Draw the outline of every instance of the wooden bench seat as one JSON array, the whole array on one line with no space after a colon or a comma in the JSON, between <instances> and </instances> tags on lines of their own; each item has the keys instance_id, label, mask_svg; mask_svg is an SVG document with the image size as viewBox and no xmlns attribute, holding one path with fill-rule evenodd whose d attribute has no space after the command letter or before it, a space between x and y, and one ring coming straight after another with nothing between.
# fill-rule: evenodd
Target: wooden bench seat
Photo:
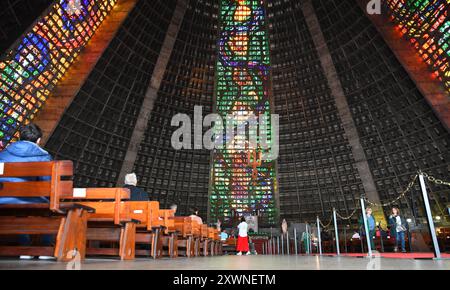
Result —
<instances>
[{"instance_id":1,"label":"wooden bench seat","mask_svg":"<svg viewBox=\"0 0 450 290\"><path fill-rule=\"evenodd\" d=\"M92 208L73 203L63 203L62 199L73 191L73 184L70 179L73 174L73 165L71 161L52 161L50 162L8 163L0 163L0 197L6 197L29 198L34 197L47 198L48 202L33 204L16 204L0 205L0 235L4 236L15 235L39 235L48 234L56 237L55 246L48 247L30 246L0 246L0 256L15 256L26 255L35 256L40 255L53 256L59 261L69 261L78 254L81 260L85 258L88 211L93 212ZM30 181L16 182L1 181L5 178L24 178Z\"/></svg>"}]
</instances>

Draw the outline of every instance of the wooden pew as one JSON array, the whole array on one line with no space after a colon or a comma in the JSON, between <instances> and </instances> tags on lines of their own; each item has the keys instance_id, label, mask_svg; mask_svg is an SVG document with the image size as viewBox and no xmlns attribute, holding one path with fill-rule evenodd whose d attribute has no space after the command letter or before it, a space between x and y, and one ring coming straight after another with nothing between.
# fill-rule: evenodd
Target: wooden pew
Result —
<instances>
[{"instance_id":1,"label":"wooden pew","mask_svg":"<svg viewBox=\"0 0 450 290\"><path fill-rule=\"evenodd\" d=\"M86 251L86 255L97 255L118 256L123 260L132 260L135 256L136 223L139 222L134 220L130 217L129 202L124 202L130 198L130 193L129 189L123 188L75 188L72 194L62 194L63 199L91 208L95 209L95 212L89 213L86 240L89 245ZM101 247L98 245L106 242L113 243L118 243L120 247Z\"/></svg>"},{"instance_id":2,"label":"wooden pew","mask_svg":"<svg viewBox=\"0 0 450 290\"><path fill-rule=\"evenodd\" d=\"M69 161L52 161L50 162L10 163L0 163L0 177L30 178L34 180L41 180L44 176L50 180L42 181L8 182L0 180L0 197L41 197L48 198L48 203L44 201L37 204L24 204L0 205L0 235L4 236L24 234L29 235L56 235L56 243L54 247L16 246L0 246L0 256L18 256L23 255L38 256L53 256L59 261L69 261L78 255L81 260L85 259L88 212L94 212L91 208L72 203L62 203L61 199L66 195L72 195L73 185L71 180L63 179L73 177L73 163Z\"/></svg>"},{"instance_id":3,"label":"wooden pew","mask_svg":"<svg viewBox=\"0 0 450 290\"><path fill-rule=\"evenodd\" d=\"M220 237L220 232L218 229L214 228L213 231L213 251L213 255L222 255L222 248L221 250L222 243Z\"/></svg>"},{"instance_id":4,"label":"wooden pew","mask_svg":"<svg viewBox=\"0 0 450 290\"><path fill-rule=\"evenodd\" d=\"M131 218L139 221L136 232L136 246L148 247L148 249L136 249L136 255L141 256L150 256L155 259L162 257L162 242L161 233L163 221L161 219L159 212L159 202L155 201L128 201Z\"/></svg>"},{"instance_id":5,"label":"wooden pew","mask_svg":"<svg viewBox=\"0 0 450 290\"><path fill-rule=\"evenodd\" d=\"M208 250L209 243L209 236L208 227L206 224L202 224L200 227L200 250L202 255L206 257L207 255L208 257L209 249Z\"/></svg>"},{"instance_id":6,"label":"wooden pew","mask_svg":"<svg viewBox=\"0 0 450 290\"><path fill-rule=\"evenodd\" d=\"M142 249L137 250L137 254L150 256L156 259L162 257L164 253L164 248L167 248L167 252L170 257L175 257L178 255L177 250L176 232L174 216L174 212L170 210L159 209L159 202L155 201L143 202L139 202L129 201L130 216L134 219L140 222L137 226L136 243L148 245L150 250Z\"/></svg>"},{"instance_id":7,"label":"wooden pew","mask_svg":"<svg viewBox=\"0 0 450 290\"><path fill-rule=\"evenodd\" d=\"M161 218L163 222L161 226L162 226L163 230L162 242L163 250L163 255L166 255L172 258L178 257L178 243L177 239L178 239L177 231L175 225L175 211L168 209L161 209L159 212Z\"/></svg>"},{"instance_id":8,"label":"wooden pew","mask_svg":"<svg viewBox=\"0 0 450 290\"><path fill-rule=\"evenodd\" d=\"M192 221L190 217L175 217L175 228L178 234L177 242L178 250L178 254L187 257L192 257L194 254L194 234L193 230Z\"/></svg>"},{"instance_id":9,"label":"wooden pew","mask_svg":"<svg viewBox=\"0 0 450 290\"><path fill-rule=\"evenodd\" d=\"M192 254L197 257L198 256L200 255L201 237L201 224L194 220L191 220L191 224L193 237L194 243L193 252Z\"/></svg>"}]
</instances>

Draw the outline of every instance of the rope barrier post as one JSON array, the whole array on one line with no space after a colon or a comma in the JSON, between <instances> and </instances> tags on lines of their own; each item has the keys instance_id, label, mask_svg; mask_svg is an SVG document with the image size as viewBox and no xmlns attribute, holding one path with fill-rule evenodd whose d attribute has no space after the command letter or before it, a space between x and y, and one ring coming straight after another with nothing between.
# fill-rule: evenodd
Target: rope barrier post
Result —
<instances>
[{"instance_id":1,"label":"rope barrier post","mask_svg":"<svg viewBox=\"0 0 450 290\"><path fill-rule=\"evenodd\" d=\"M270 229L270 238L268 242L269 244L270 251L270 255L273 255L273 235L272 226Z\"/></svg>"},{"instance_id":2,"label":"rope barrier post","mask_svg":"<svg viewBox=\"0 0 450 290\"><path fill-rule=\"evenodd\" d=\"M347 229L346 231L347 225L345 225L344 228L344 247L346 255L348 253L347 238Z\"/></svg>"},{"instance_id":3,"label":"rope barrier post","mask_svg":"<svg viewBox=\"0 0 450 290\"><path fill-rule=\"evenodd\" d=\"M272 239L272 255L276 255L276 239L274 236Z\"/></svg>"},{"instance_id":4,"label":"rope barrier post","mask_svg":"<svg viewBox=\"0 0 450 290\"><path fill-rule=\"evenodd\" d=\"M368 250L368 256L371 257L372 257L371 240L372 238L369 231L367 218L365 210L364 198L362 195L360 199L362 213L363 217L364 227L366 235L366 238Z\"/></svg>"},{"instance_id":5,"label":"rope barrier post","mask_svg":"<svg viewBox=\"0 0 450 290\"><path fill-rule=\"evenodd\" d=\"M308 255L312 254L310 239L311 241L310 231L310 227L308 222L306 225L306 237L305 235L306 241L306 251Z\"/></svg>"},{"instance_id":6,"label":"rope barrier post","mask_svg":"<svg viewBox=\"0 0 450 290\"><path fill-rule=\"evenodd\" d=\"M337 223L336 209L334 207L333 209L333 216L335 232L335 238L336 246L337 256L340 256L340 252L339 237Z\"/></svg>"},{"instance_id":7,"label":"rope barrier post","mask_svg":"<svg viewBox=\"0 0 450 290\"><path fill-rule=\"evenodd\" d=\"M298 246L297 235L297 231L295 227L294 228L294 237L295 251L295 255L298 255Z\"/></svg>"},{"instance_id":8,"label":"rope barrier post","mask_svg":"<svg viewBox=\"0 0 450 290\"><path fill-rule=\"evenodd\" d=\"M429 230L432 238L434 251L434 255L436 259L440 259L441 255L439 246L437 238L434 224L431 210L428 195L426 188L426 187L423 174L419 174L419 179L424 203L427 216L428 226L429 224Z\"/></svg>"},{"instance_id":9,"label":"rope barrier post","mask_svg":"<svg viewBox=\"0 0 450 290\"><path fill-rule=\"evenodd\" d=\"M309 233L308 236L309 248L310 254L313 254L312 243L312 228L308 223L308 229Z\"/></svg>"},{"instance_id":10,"label":"rope barrier post","mask_svg":"<svg viewBox=\"0 0 450 290\"><path fill-rule=\"evenodd\" d=\"M320 221L318 215L317 217L317 225L318 239L319 251L319 255L322 255L322 251L321 234Z\"/></svg>"},{"instance_id":11,"label":"rope barrier post","mask_svg":"<svg viewBox=\"0 0 450 290\"><path fill-rule=\"evenodd\" d=\"M278 235L277 240L277 255L280 255L280 238Z\"/></svg>"},{"instance_id":12,"label":"rope barrier post","mask_svg":"<svg viewBox=\"0 0 450 290\"><path fill-rule=\"evenodd\" d=\"M410 253L412 253L413 252L412 243L411 244L412 238L410 229L410 225L409 225L407 230L408 238L408 242Z\"/></svg>"},{"instance_id":13,"label":"rope barrier post","mask_svg":"<svg viewBox=\"0 0 450 290\"><path fill-rule=\"evenodd\" d=\"M286 234L287 246L287 255L290 255L290 251L289 238L289 232L288 230Z\"/></svg>"}]
</instances>

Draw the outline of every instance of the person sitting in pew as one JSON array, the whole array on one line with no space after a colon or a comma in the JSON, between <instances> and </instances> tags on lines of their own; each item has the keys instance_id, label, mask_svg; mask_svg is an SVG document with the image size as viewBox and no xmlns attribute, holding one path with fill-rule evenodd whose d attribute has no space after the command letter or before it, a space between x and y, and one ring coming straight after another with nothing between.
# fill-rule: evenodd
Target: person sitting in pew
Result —
<instances>
[{"instance_id":1,"label":"person sitting in pew","mask_svg":"<svg viewBox=\"0 0 450 290\"><path fill-rule=\"evenodd\" d=\"M149 194L145 191L137 186L137 177L135 173L130 173L125 176L125 183L124 188L128 188L130 191L130 200L133 201L149 201Z\"/></svg>"},{"instance_id":2,"label":"person sitting in pew","mask_svg":"<svg viewBox=\"0 0 450 290\"><path fill-rule=\"evenodd\" d=\"M42 130L36 125L31 123L20 129L19 141L13 143L0 152L0 163L19 162L42 162L51 161L52 159L50 154L39 146L42 136ZM0 204L24 204L47 203L49 202L47 198L43 197L34 197L30 198L24 197L19 198L15 197L0 197ZM39 178L33 177L28 178L0 178L0 182L13 182L36 181L44 181L50 179L50 177L43 177ZM30 235L19 235L19 244L23 246L31 246L31 239ZM41 241L44 246L49 246L53 244L55 238L51 235L42 235ZM33 256L20 256L21 259L33 259ZM39 259L55 259L52 257L44 256L40 256Z\"/></svg>"},{"instance_id":3,"label":"person sitting in pew","mask_svg":"<svg viewBox=\"0 0 450 290\"><path fill-rule=\"evenodd\" d=\"M174 213L174 216L176 216L177 209L177 205L176 204L172 204L170 207L170 211L171 209Z\"/></svg>"},{"instance_id":4,"label":"person sitting in pew","mask_svg":"<svg viewBox=\"0 0 450 290\"><path fill-rule=\"evenodd\" d=\"M200 225L203 224L202 218L198 216L199 211L196 207L193 211L193 214L191 215L190 216L191 219L198 222Z\"/></svg>"},{"instance_id":5,"label":"person sitting in pew","mask_svg":"<svg viewBox=\"0 0 450 290\"><path fill-rule=\"evenodd\" d=\"M42 131L36 124L30 124L20 129L20 140L11 144L6 148L0 152L0 163L19 162L41 162L52 161L52 158L50 154L39 146L42 136ZM48 202L48 199L43 197L22 198L12 197L0 197L0 204L28 204ZM0 182L16 182L33 181L37 179L32 177L28 178L16 178L12 177L10 178L0 178ZM46 178L41 178L41 180L49 180L50 177Z\"/></svg>"},{"instance_id":6,"label":"person sitting in pew","mask_svg":"<svg viewBox=\"0 0 450 290\"><path fill-rule=\"evenodd\" d=\"M228 238L229 237L227 231L225 230L223 230L220 235L221 242L222 241L226 241Z\"/></svg>"}]
</instances>

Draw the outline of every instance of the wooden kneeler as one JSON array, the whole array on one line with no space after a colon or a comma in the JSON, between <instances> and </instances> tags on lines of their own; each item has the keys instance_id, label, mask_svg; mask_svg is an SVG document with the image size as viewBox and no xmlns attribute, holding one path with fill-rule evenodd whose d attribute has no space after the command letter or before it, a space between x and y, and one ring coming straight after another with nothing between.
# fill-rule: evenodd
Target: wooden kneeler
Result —
<instances>
[{"instance_id":1,"label":"wooden kneeler","mask_svg":"<svg viewBox=\"0 0 450 290\"><path fill-rule=\"evenodd\" d=\"M69 161L53 161L49 162L9 163L0 163L0 197L16 197L20 198L31 197L48 198L48 203L44 198L42 203L26 204L9 204L0 205L0 235L56 235L56 243L54 247L23 246L0 246L0 256L18 256L22 255L39 256L53 256L59 261L71 261L76 255L83 261L86 253L86 240L88 212L94 212L92 208L73 203L62 203L63 196L72 194L73 184L71 180L66 180L73 176L73 163ZM27 180L23 182L11 182L1 181L1 177L20 178Z\"/></svg>"}]
</instances>

